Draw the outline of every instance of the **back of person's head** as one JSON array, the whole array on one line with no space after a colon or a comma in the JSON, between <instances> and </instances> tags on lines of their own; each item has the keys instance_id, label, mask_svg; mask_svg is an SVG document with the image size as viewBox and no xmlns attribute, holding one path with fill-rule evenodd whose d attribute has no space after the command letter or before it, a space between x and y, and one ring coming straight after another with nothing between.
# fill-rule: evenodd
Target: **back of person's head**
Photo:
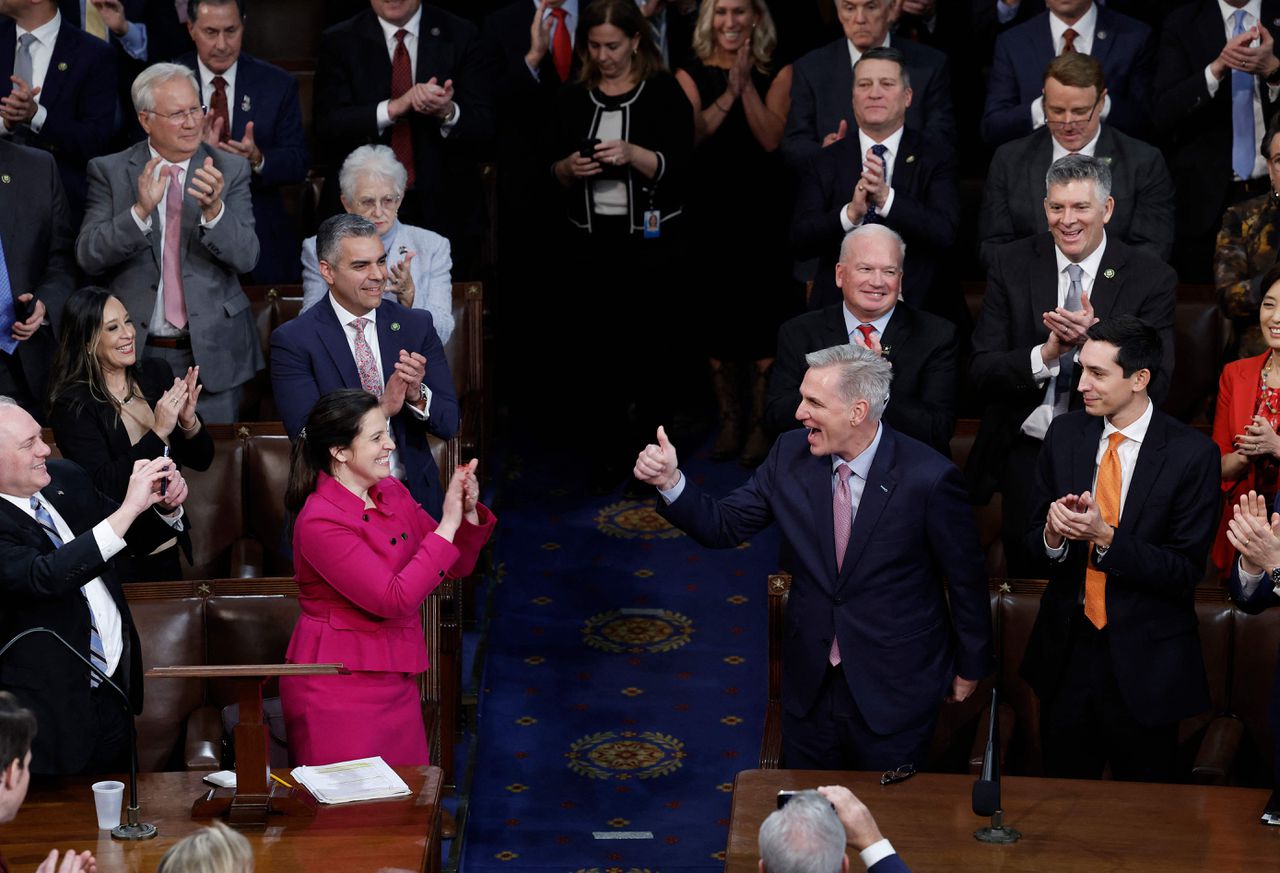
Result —
<instances>
[{"instance_id":1,"label":"back of person's head","mask_svg":"<svg viewBox=\"0 0 1280 873\"><path fill-rule=\"evenodd\" d=\"M755 67L762 72L767 72L778 40L776 26L765 0L749 0L755 20L754 25L749 35L752 60ZM693 33L692 46L695 55L702 61L710 60L716 47L714 16L717 0L702 0Z\"/></svg>"},{"instance_id":2,"label":"back of person's head","mask_svg":"<svg viewBox=\"0 0 1280 873\"><path fill-rule=\"evenodd\" d=\"M323 395L312 408L300 433L292 448L290 475L284 503L288 512L294 515L301 511L308 497L315 489L319 472L330 472L333 462L333 450L347 447L356 439L363 416L380 405L377 397L361 389L341 389Z\"/></svg>"},{"instance_id":3,"label":"back of person's head","mask_svg":"<svg viewBox=\"0 0 1280 873\"><path fill-rule=\"evenodd\" d=\"M770 814L761 826L758 836L760 856L766 873L840 873L844 865L846 845L846 832L830 802L815 790L797 792L786 805Z\"/></svg>"},{"instance_id":4,"label":"back of person's head","mask_svg":"<svg viewBox=\"0 0 1280 873\"><path fill-rule=\"evenodd\" d=\"M0 691L0 770L7 769L15 759L23 766L27 754L30 750L37 728L35 717L30 711L22 706L14 695L5 691Z\"/></svg>"},{"instance_id":5,"label":"back of person's head","mask_svg":"<svg viewBox=\"0 0 1280 873\"><path fill-rule=\"evenodd\" d=\"M1157 329L1142 319L1131 315L1118 315L1098 321L1087 330L1088 340L1109 343L1117 348L1116 363L1120 366L1122 374L1126 379L1142 369L1147 369L1153 382L1159 374L1163 357L1163 341Z\"/></svg>"},{"instance_id":6,"label":"back of person's head","mask_svg":"<svg viewBox=\"0 0 1280 873\"><path fill-rule=\"evenodd\" d=\"M246 837L216 820L212 825L189 835L172 846L165 854L156 869L156 873L254 873L254 860L251 847Z\"/></svg>"},{"instance_id":7,"label":"back of person's head","mask_svg":"<svg viewBox=\"0 0 1280 873\"><path fill-rule=\"evenodd\" d=\"M85 385L96 400L106 403L114 403L114 399L106 387L97 354L97 347L100 340L106 305L113 295L106 289L95 286L86 286L74 292L64 305L59 334L59 345L53 365L50 393L50 402L55 403L74 386ZM136 365L126 368L126 378L131 385L136 381Z\"/></svg>"},{"instance_id":8,"label":"back of person's head","mask_svg":"<svg viewBox=\"0 0 1280 873\"><path fill-rule=\"evenodd\" d=\"M379 237L376 225L368 219L356 214L343 212L332 216L321 223L317 231L317 259L333 266L337 264L340 253L342 239L364 237Z\"/></svg>"},{"instance_id":9,"label":"back of person's head","mask_svg":"<svg viewBox=\"0 0 1280 873\"><path fill-rule=\"evenodd\" d=\"M1100 96L1105 88L1103 70L1101 64L1089 54L1074 51L1064 53L1054 58L1047 66L1043 78L1046 82L1050 77L1065 86L1082 88L1093 87Z\"/></svg>"},{"instance_id":10,"label":"back of person's head","mask_svg":"<svg viewBox=\"0 0 1280 873\"><path fill-rule=\"evenodd\" d=\"M604 25L611 25L618 28L627 39L638 38L635 55L631 58L636 81L645 81L664 69L662 58L653 37L652 27L634 0L592 0L581 13L575 45L581 64L580 81L590 87L596 86L602 77L599 67L591 56L589 49L590 29Z\"/></svg>"}]
</instances>

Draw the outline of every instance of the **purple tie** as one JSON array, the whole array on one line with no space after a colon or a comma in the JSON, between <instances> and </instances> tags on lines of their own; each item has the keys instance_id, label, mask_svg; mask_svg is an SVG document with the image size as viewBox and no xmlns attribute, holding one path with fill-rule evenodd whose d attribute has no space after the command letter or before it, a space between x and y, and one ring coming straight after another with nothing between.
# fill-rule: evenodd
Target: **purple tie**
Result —
<instances>
[{"instance_id":1,"label":"purple tie","mask_svg":"<svg viewBox=\"0 0 1280 873\"><path fill-rule=\"evenodd\" d=\"M168 169L170 176L165 205L165 223L162 254L162 274L164 289L164 315L167 322L178 328L186 327L188 321L183 284L181 256L182 233L181 218L183 199L183 191L180 179L181 169L178 165L170 165Z\"/></svg>"},{"instance_id":2,"label":"purple tie","mask_svg":"<svg viewBox=\"0 0 1280 873\"><path fill-rule=\"evenodd\" d=\"M355 332L355 358L362 389L374 395L380 397L383 392L383 386L371 348L367 341L364 331L370 320L363 318L357 318L350 322L350 326Z\"/></svg>"},{"instance_id":3,"label":"purple tie","mask_svg":"<svg viewBox=\"0 0 1280 873\"><path fill-rule=\"evenodd\" d=\"M834 490L833 503L834 536L837 568L838 572L842 569L845 552L848 546L851 534L852 516L852 506L849 479L854 473L848 465L842 464L836 468L839 479ZM829 656L830 665L837 666L841 661L841 657L838 642L834 635Z\"/></svg>"}]
</instances>

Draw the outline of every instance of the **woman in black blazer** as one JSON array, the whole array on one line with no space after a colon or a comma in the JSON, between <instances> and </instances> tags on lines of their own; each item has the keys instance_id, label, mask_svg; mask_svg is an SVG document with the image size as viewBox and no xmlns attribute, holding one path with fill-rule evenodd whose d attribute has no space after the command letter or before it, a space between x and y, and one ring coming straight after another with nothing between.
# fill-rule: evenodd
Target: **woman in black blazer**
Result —
<instances>
[{"instance_id":1,"label":"woman in black blazer","mask_svg":"<svg viewBox=\"0 0 1280 873\"><path fill-rule=\"evenodd\" d=\"M659 407L668 400L658 388L672 385L656 368L675 368L674 357L685 345L670 332L682 326L664 318L664 355L652 356L653 315L685 307L682 229L686 182L694 145L692 108L674 77L664 68L649 25L633 0L594 0L582 10L575 45L582 68L577 80L564 85L557 98L555 159L550 170L564 192L565 233L542 266L565 278L566 297L554 311L607 312L614 316L595 330L581 331L580 320L552 322L553 352L566 356L558 369L579 374L578 397L590 397L596 416L595 438L587 442L599 455L592 464L598 485L609 487L625 478L622 463L666 416ZM607 366L581 366L583 361L608 360Z\"/></svg>"},{"instance_id":2,"label":"woman in black blazer","mask_svg":"<svg viewBox=\"0 0 1280 873\"><path fill-rule=\"evenodd\" d=\"M160 457L167 446L176 464L201 471L209 469L214 453L213 441L195 411L201 386L197 384L199 367L189 368L184 378L175 378L169 363L157 358L138 359L133 325L123 304L103 288L86 287L73 294L65 304L60 341L52 379L50 420L60 454L85 468L100 492L118 501L124 497L135 460ZM124 582L177 580L182 578L176 539L144 557L116 559L120 577Z\"/></svg>"}]
</instances>

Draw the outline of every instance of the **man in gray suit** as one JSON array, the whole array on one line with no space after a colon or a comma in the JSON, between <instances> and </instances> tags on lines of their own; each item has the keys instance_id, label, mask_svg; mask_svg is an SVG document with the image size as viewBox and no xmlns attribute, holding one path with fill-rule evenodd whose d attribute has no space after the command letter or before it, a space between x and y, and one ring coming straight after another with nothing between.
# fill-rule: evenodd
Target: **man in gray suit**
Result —
<instances>
[{"instance_id":1,"label":"man in gray suit","mask_svg":"<svg viewBox=\"0 0 1280 873\"><path fill-rule=\"evenodd\" d=\"M138 119L149 139L115 154L90 161L87 215L76 243L77 261L88 274L98 274L129 311L146 355L166 358L178 373L198 365L203 388L198 409L206 422L225 423L237 421L243 385L265 364L247 299L237 277L255 267L259 252L250 197L250 166L244 158L205 145L205 117L192 71L178 64L155 64L138 76L131 91Z\"/></svg>"},{"instance_id":2,"label":"man in gray suit","mask_svg":"<svg viewBox=\"0 0 1280 873\"><path fill-rule=\"evenodd\" d=\"M1047 123L1026 136L1003 145L996 151L989 168L979 220L980 255L988 269L996 246L1045 232L1047 227L1043 206L1045 174L1053 161L1067 154L1083 154L1100 157L1111 169L1115 207L1107 229L1107 233L1166 262L1171 255L1174 233L1174 188L1162 155L1157 149L1102 123L1101 112L1107 96L1100 62L1084 52L1070 52L1059 55L1045 68L1043 96Z\"/></svg>"}]
</instances>

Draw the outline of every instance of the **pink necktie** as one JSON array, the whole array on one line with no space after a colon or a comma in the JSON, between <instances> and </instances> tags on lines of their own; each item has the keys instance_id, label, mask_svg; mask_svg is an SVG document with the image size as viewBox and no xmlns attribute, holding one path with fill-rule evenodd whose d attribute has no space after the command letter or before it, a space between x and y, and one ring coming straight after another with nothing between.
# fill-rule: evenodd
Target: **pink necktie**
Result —
<instances>
[{"instance_id":1,"label":"pink necktie","mask_svg":"<svg viewBox=\"0 0 1280 873\"><path fill-rule=\"evenodd\" d=\"M839 477L833 496L833 509L834 535L837 571L841 571L845 553L851 536L852 512L851 494L848 481L853 472L847 465L842 464L836 469ZM833 632L832 646L829 655L829 661L832 666L839 665L841 658L838 642Z\"/></svg>"},{"instance_id":2,"label":"pink necktie","mask_svg":"<svg viewBox=\"0 0 1280 873\"><path fill-rule=\"evenodd\" d=\"M183 284L181 256L182 234L181 218L183 201L183 188L180 180L181 168L177 165L170 165L168 169L170 177L165 204L165 223L162 256L162 277L164 289L164 313L166 321L178 328L185 328L188 321Z\"/></svg>"},{"instance_id":3,"label":"pink necktie","mask_svg":"<svg viewBox=\"0 0 1280 873\"><path fill-rule=\"evenodd\" d=\"M383 386L372 350L366 339L364 331L370 320L363 318L356 318L349 324L355 330L355 358L362 389L376 396L380 397L383 392Z\"/></svg>"}]
</instances>

